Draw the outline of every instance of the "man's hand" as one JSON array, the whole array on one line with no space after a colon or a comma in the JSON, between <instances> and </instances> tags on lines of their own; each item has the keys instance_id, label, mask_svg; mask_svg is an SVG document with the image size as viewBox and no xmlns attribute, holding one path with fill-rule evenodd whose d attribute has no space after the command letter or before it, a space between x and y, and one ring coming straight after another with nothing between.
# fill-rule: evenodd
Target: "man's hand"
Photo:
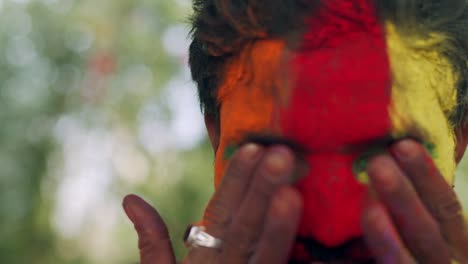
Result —
<instances>
[{"instance_id":1,"label":"man's hand","mask_svg":"<svg viewBox=\"0 0 468 264\"><path fill-rule=\"evenodd\" d=\"M404 140L391 147L391 154L383 154L373 158L369 163L368 172L371 179L371 187L376 197L370 200L362 218L363 233L368 245L378 263L432 263L436 264L451 263L455 258L460 263L468 263L468 231L463 218L461 207L454 192L438 171L424 147L411 140ZM210 202L205 216L207 232L225 242L221 250L202 248L193 249L184 261L187 263L285 263L294 239L302 207L300 196L289 184L294 165L293 154L284 147L274 147L267 149L254 145L246 145L234 155L220 187ZM157 212L142 200L134 196L127 196L124 201L125 210L134 224L138 234L141 259L141 264L171 264L176 262L172 250L166 227Z\"/></svg>"},{"instance_id":2,"label":"man's hand","mask_svg":"<svg viewBox=\"0 0 468 264\"><path fill-rule=\"evenodd\" d=\"M296 234L302 208L301 198L296 190L289 186L295 165L293 153L285 147L279 146L265 148L252 144L247 144L237 151L230 162L222 182L209 204L205 213L205 226L209 234L224 241L221 249L215 249L199 247L191 250L183 263L263 263L280 264L287 262L288 256ZM167 229L162 219L154 209L140 198L130 195L125 198L123 203L126 213L134 224L139 237L139 244L141 264L171 264L176 263Z\"/></svg>"},{"instance_id":3,"label":"man's hand","mask_svg":"<svg viewBox=\"0 0 468 264\"><path fill-rule=\"evenodd\" d=\"M463 217L462 208L454 192L438 171L424 147L412 140L404 140L391 147L389 155L381 155L373 158L369 165L368 170L373 189L377 195L377 199L370 202L363 216L362 225L366 240L378 263L411 263L438 264L451 263L452 260L456 260L460 263L468 263L468 231Z\"/></svg>"}]
</instances>

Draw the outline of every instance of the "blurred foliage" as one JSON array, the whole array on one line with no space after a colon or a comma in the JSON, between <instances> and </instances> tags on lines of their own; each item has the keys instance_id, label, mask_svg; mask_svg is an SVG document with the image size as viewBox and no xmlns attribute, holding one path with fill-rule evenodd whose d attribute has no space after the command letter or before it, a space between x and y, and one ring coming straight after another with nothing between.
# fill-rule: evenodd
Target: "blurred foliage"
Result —
<instances>
[{"instance_id":1,"label":"blurred foliage","mask_svg":"<svg viewBox=\"0 0 468 264\"><path fill-rule=\"evenodd\" d=\"M198 220L212 190L212 151L203 134L189 134L203 128L194 112L198 113L193 88L186 68L187 30L185 21L190 10L190 0L2 0L0 6L0 263L32 263L36 264L63 263L135 263L137 259L136 237L130 224L119 206L125 193L134 192L140 194L157 207L168 222L178 256L183 256L184 252L181 241L182 234L187 224ZM457 185L464 200L468 202L466 177L460 176Z\"/></svg>"},{"instance_id":2,"label":"blurred foliage","mask_svg":"<svg viewBox=\"0 0 468 264\"><path fill-rule=\"evenodd\" d=\"M146 182L129 183L121 178L115 166L110 166L112 176L109 184L96 195L120 212L119 203L124 194L132 191L144 195L149 201L154 201L168 221L175 237L181 237L185 224L199 219L202 206L206 203L212 185L211 178L212 153L205 139L192 149L180 150L171 144L160 150L151 152L138 137L141 132L141 112L153 105L158 106L153 112L163 123L171 120L173 114L167 101L165 86L177 75L183 75L187 55L165 50L163 35L183 27L190 8L190 1L108 0L92 1L54 0L32 1L0 1L0 140L0 238L0 263L131 263L137 260L136 239L131 226L123 214L109 216L122 220L107 219L115 223L104 239L99 232L93 232L96 214L103 218L107 217L92 210L85 211L84 224L79 225L78 233L63 235L54 218L60 204L70 204L81 198L61 195L59 189L68 174L66 164L73 157L64 140L71 132L62 126L63 120L80 127L84 135L97 131L109 135L124 134L128 142L114 143L132 150L148 168L142 173ZM167 177L178 177L178 181L152 180L163 171ZM176 249L180 256L182 249L180 242ZM181 83L190 81L186 77Z\"/></svg>"}]
</instances>

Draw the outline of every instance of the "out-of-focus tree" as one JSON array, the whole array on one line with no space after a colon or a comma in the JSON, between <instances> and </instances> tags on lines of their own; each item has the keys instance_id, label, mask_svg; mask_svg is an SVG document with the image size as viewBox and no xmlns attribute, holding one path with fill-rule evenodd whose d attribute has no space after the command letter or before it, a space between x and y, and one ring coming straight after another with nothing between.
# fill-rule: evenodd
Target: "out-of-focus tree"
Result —
<instances>
[{"instance_id":1,"label":"out-of-focus tree","mask_svg":"<svg viewBox=\"0 0 468 264\"><path fill-rule=\"evenodd\" d=\"M211 175L212 154L205 139L194 90L186 66L188 42L186 20L190 7L190 1L108 0L31 0L13 1L3 0L0 5L0 202L0 263L129 263L137 260L136 238L120 207L120 200L127 192L137 192L156 204L167 218L174 237L181 237L185 224L197 220L212 188ZM178 243L175 250L181 255L183 243Z\"/></svg>"}]
</instances>

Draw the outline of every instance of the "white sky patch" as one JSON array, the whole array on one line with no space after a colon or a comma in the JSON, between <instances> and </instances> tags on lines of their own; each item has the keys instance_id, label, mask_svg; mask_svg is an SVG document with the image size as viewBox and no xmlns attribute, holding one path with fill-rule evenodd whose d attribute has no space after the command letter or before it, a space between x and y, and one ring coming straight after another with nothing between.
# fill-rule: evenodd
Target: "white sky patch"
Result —
<instances>
[{"instance_id":1,"label":"white sky patch","mask_svg":"<svg viewBox=\"0 0 468 264\"><path fill-rule=\"evenodd\" d=\"M97 263L115 263L110 260L111 256L119 255L119 249L116 245L115 240L119 238L115 229L118 224L119 220L125 218L121 205L121 198L111 197L107 197L107 200L94 205L94 212L89 217L93 224L87 231L91 233L92 235L85 238L82 242L82 248L88 252Z\"/></svg>"},{"instance_id":2,"label":"white sky patch","mask_svg":"<svg viewBox=\"0 0 468 264\"><path fill-rule=\"evenodd\" d=\"M163 116L161 107L155 103L150 103L144 106L143 106L139 114L138 120L139 124L138 133L138 137L142 146L149 152L154 155L158 154L166 150L174 147L174 138L171 134L171 132L168 128L168 122Z\"/></svg>"},{"instance_id":3,"label":"white sky patch","mask_svg":"<svg viewBox=\"0 0 468 264\"><path fill-rule=\"evenodd\" d=\"M197 97L197 93L195 85L190 81L184 78L171 81L166 89L168 104L170 106L173 116L170 126L171 131L176 139L177 137L176 145L178 149L189 149L194 147L202 141L206 136L206 134L203 115L201 113Z\"/></svg>"},{"instance_id":4,"label":"white sky patch","mask_svg":"<svg viewBox=\"0 0 468 264\"><path fill-rule=\"evenodd\" d=\"M75 27L70 31L66 33L65 38L65 43L67 47L76 52L82 53L90 49L93 44L95 40L94 34L90 28L83 23Z\"/></svg>"},{"instance_id":5,"label":"white sky patch","mask_svg":"<svg viewBox=\"0 0 468 264\"><path fill-rule=\"evenodd\" d=\"M21 67L26 66L32 63L38 56L35 46L33 41L27 37L19 36L13 36L9 41L5 50L8 63L15 66Z\"/></svg>"},{"instance_id":6,"label":"white sky patch","mask_svg":"<svg viewBox=\"0 0 468 264\"><path fill-rule=\"evenodd\" d=\"M196 88L189 76L189 72L184 68L177 77L168 83L163 92L162 98L166 98L168 106L170 110L170 118L167 118L160 106L155 103L145 105L140 112L139 117L139 138L141 143L150 153L155 154L174 149L181 150L187 150L193 148L203 140L206 136L204 121L199 105Z\"/></svg>"},{"instance_id":7,"label":"white sky patch","mask_svg":"<svg viewBox=\"0 0 468 264\"><path fill-rule=\"evenodd\" d=\"M136 148L133 136L130 132L122 128L114 132L113 139L113 153L111 158L113 166L116 172L121 179L131 186L143 184L148 180L150 169L150 164L146 157Z\"/></svg>"},{"instance_id":8,"label":"white sky patch","mask_svg":"<svg viewBox=\"0 0 468 264\"><path fill-rule=\"evenodd\" d=\"M11 1L17 3L22 4L26 4L30 2L29 0L13 0Z\"/></svg>"},{"instance_id":9,"label":"white sky patch","mask_svg":"<svg viewBox=\"0 0 468 264\"><path fill-rule=\"evenodd\" d=\"M166 52L171 55L178 57L182 57L186 55L190 44L189 34L189 30L183 23L178 25L170 26L164 33L162 38L163 46Z\"/></svg>"},{"instance_id":10,"label":"white sky patch","mask_svg":"<svg viewBox=\"0 0 468 264\"><path fill-rule=\"evenodd\" d=\"M26 11L24 8L17 8L19 9L9 10L3 14L2 13L4 24L2 25L6 31L7 35L11 37L27 37L32 31L32 19L30 15ZM0 4L4 2L0 0Z\"/></svg>"},{"instance_id":11,"label":"white sky patch","mask_svg":"<svg viewBox=\"0 0 468 264\"><path fill-rule=\"evenodd\" d=\"M190 8L192 4L192 1L190 0L173 0L182 7Z\"/></svg>"},{"instance_id":12,"label":"white sky patch","mask_svg":"<svg viewBox=\"0 0 468 264\"><path fill-rule=\"evenodd\" d=\"M110 159L112 152L111 138L105 131L97 129L88 129L83 126L78 119L71 117L63 117L58 123L56 127L56 135L63 145L64 155L64 170L63 179L58 187L57 194L55 214L53 220L55 226L64 237L70 238L79 236L81 231L87 220L88 216L92 212L95 205L105 200L107 190L112 181L112 170Z\"/></svg>"}]
</instances>

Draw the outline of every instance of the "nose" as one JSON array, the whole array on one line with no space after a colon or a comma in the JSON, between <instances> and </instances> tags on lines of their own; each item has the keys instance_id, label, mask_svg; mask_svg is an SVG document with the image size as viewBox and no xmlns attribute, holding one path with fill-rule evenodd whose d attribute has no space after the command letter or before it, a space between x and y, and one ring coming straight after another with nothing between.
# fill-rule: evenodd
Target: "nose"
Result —
<instances>
[{"instance_id":1,"label":"nose","mask_svg":"<svg viewBox=\"0 0 468 264\"><path fill-rule=\"evenodd\" d=\"M356 157L354 155L338 153L329 153L317 154L317 153L306 158L307 162L310 168L306 176L296 183L296 187L300 192L304 201L304 209L299 231L299 236L307 238L312 238L326 246L331 247L336 247L352 239L360 237L362 234L360 226L360 216L363 209L363 204L367 190L366 185L362 184L357 181L353 171L353 163Z\"/></svg>"}]
</instances>

